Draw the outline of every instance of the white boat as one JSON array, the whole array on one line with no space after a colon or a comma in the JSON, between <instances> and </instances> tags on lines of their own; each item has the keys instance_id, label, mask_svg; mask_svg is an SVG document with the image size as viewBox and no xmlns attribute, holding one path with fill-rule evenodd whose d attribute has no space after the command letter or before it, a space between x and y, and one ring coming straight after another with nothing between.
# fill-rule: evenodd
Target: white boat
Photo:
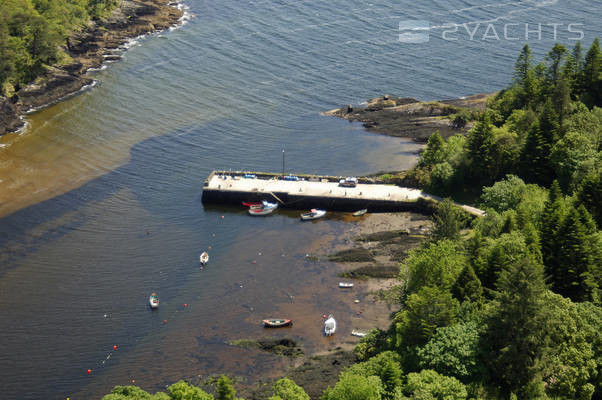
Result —
<instances>
[{"instance_id":1,"label":"white boat","mask_svg":"<svg viewBox=\"0 0 602 400\"><path fill-rule=\"evenodd\" d=\"M355 330L352 330L351 335L354 336L362 338L366 336L367 334L367 333Z\"/></svg>"},{"instance_id":2,"label":"white boat","mask_svg":"<svg viewBox=\"0 0 602 400\"><path fill-rule=\"evenodd\" d=\"M362 209L357 211L352 214L354 216L361 216L367 213L367 209Z\"/></svg>"},{"instance_id":3,"label":"white boat","mask_svg":"<svg viewBox=\"0 0 602 400\"><path fill-rule=\"evenodd\" d=\"M338 286L340 287L338 288L352 288L354 287L354 283L348 282L339 282Z\"/></svg>"},{"instance_id":4,"label":"white boat","mask_svg":"<svg viewBox=\"0 0 602 400\"><path fill-rule=\"evenodd\" d=\"M263 202L262 200L263 207L264 209L268 208L272 209L270 208L276 209L278 207L278 203L271 203L264 200Z\"/></svg>"},{"instance_id":5,"label":"white boat","mask_svg":"<svg viewBox=\"0 0 602 400\"><path fill-rule=\"evenodd\" d=\"M329 336L333 335L336 331L336 321L332 315L328 315L330 316L325 320L324 325L324 331L326 336Z\"/></svg>"},{"instance_id":6,"label":"white boat","mask_svg":"<svg viewBox=\"0 0 602 400\"><path fill-rule=\"evenodd\" d=\"M339 182L339 186L346 187L356 187L358 182L358 179L354 177L348 177L344 179L341 179Z\"/></svg>"},{"instance_id":7,"label":"white boat","mask_svg":"<svg viewBox=\"0 0 602 400\"><path fill-rule=\"evenodd\" d=\"M325 216L326 212L325 210L316 209L312 209L309 213L305 213L301 214L301 220L312 220L320 218L324 216Z\"/></svg>"},{"instance_id":8,"label":"white boat","mask_svg":"<svg viewBox=\"0 0 602 400\"><path fill-rule=\"evenodd\" d=\"M209 260L209 256L207 252L202 252L200 256L200 262L203 266L207 264Z\"/></svg>"},{"instance_id":9,"label":"white boat","mask_svg":"<svg viewBox=\"0 0 602 400\"><path fill-rule=\"evenodd\" d=\"M152 293L149 298L149 304L151 308L151 309L155 309L159 307L159 299L156 293Z\"/></svg>"},{"instance_id":10,"label":"white boat","mask_svg":"<svg viewBox=\"0 0 602 400\"><path fill-rule=\"evenodd\" d=\"M268 208L263 207L265 208L254 209L252 208L248 210L248 213L253 216L263 216L268 215L272 213L276 210L276 207Z\"/></svg>"}]
</instances>

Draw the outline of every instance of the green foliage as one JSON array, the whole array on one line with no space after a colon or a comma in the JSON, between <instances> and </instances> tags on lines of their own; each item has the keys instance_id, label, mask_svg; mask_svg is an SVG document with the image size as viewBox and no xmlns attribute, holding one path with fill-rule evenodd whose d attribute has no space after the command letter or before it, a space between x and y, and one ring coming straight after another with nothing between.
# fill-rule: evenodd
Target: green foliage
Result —
<instances>
[{"instance_id":1,"label":"green foliage","mask_svg":"<svg viewBox=\"0 0 602 400\"><path fill-rule=\"evenodd\" d=\"M359 361L364 361L376 355L380 352L386 349L388 345L386 332L381 331L377 329L373 329L364 337L363 337L355 348L354 351Z\"/></svg>"},{"instance_id":2,"label":"green foliage","mask_svg":"<svg viewBox=\"0 0 602 400\"><path fill-rule=\"evenodd\" d=\"M517 208L523 197L523 194L527 186L522 179L514 175L508 175L502 180L497 182L492 186L483 188L483 193L481 197L481 200L484 206L488 208L492 208L499 212Z\"/></svg>"},{"instance_id":3,"label":"green foliage","mask_svg":"<svg viewBox=\"0 0 602 400\"><path fill-rule=\"evenodd\" d=\"M430 243L424 248L411 250L403 265L402 269L407 271L408 277L407 289L409 293L414 293L426 286L436 286L445 290L450 290L453 285L464 268L468 263L468 259L464 252L460 243L448 240L442 240L438 242Z\"/></svg>"},{"instance_id":4,"label":"green foliage","mask_svg":"<svg viewBox=\"0 0 602 400\"><path fill-rule=\"evenodd\" d=\"M483 290L481 282L474 271L472 265L468 264L464 268L458 277L451 290L454 297L461 301L461 302L466 301L479 302L482 298Z\"/></svg>"},{"instance_id":5,"label":"green foliage","mask_svg":"<svg viewBox=\"0 0 602 400\"><path fill-rule=\"evenodd\" d=\"M446 198L438 204L433 217L434 227L431 236L434 241L445 240L443 239L455 240L459 238L460 232L466 221L466 217L464 211L457 206L450 198Z\"/></svg>"},{"instance_id":6,"label":"green foliage","mask_svg":"<svg viewBox=\"0 0 602 400\"><path fill-rule=\"evenodd\" d=\"M236 400L236 392L233 386L232 380L228 377L222 374L217 381L217 400Z\"/></svg>"},{"instance_id":7,"label":"green foliage","mask_svg":"<svg viewBox=\"0 0 602 400\"><path fill-rule=\"evenodd\" d=\"M522 399L527 397L526 391L536 379L538 373L537 366L544 352L545 344L545 334L544 319L542 315L544 294L546 290L543 275L543 269L528 256L503 265L496 286L497 291L496 296L497 307L490 317L487 326L487 332L485 336L484 346L488 346L489 357L487 361L491 372L491 378L507 393L518 393Z\"/></svg>"},{"instance_id":8,"label":"green foliage","mask_svg":"<svg viewBox=\"0 0 602 400\"><path fill-rule=\"evenodd\" d=\"M273 396L270 397L269 400L310 400L309 395L299 386L293 381L287 378L280 378L273 386Z\"/></svg>"},{"instance_id":9,"label":"green foliage","mask_svg":"<svg viewBox=\"0 0 602 400\"><path fill-rule=\"evenodd\" d=\"M437 130L429 137L426 148L421 154L419 162L419 166L431 166L442 162L445 158L445 143Z\"/></svg>"},{"instance_id":10,"label":"green foliage","mask_svg":"<svg viewBox=\"0 0 602 400\"><path fill-rule=\"evenodd\" d=\"M6 0L0 3L0 88L7 82L17 87L29 83L42 73L47 65L57 62L70 34L84 27L90 19L102 17L109 11L118 5L118 0Z\"/></svg>"},{"instance_id":11,"label":"green foliage","mask_svg":"<svg viewBox=\"0 0 602 400\"><path fill-rule=\"evenodd\" d=\"M374 376L366 377L348 372L342 372L339 379L334 388L327 388L322 397L322 400L380 400L384 391L380 378Z\"/></svg>"},{"instance_id":12,"label":"green foliage","mask_svg":"<svg viewBox=\"0 0 602 400\"><path fill-rule=\"evenodd\" d=\"M446 327L438 328L436 332L426 345L418 350L418 355L420 362L422 368L434 370L444 375L456 377L461 380L471 377L475 377L480 374L479 345L480 333L475 322L471 321L466 323L461 323Z\"/></svg>"},{"instance_id":13,"label":"green foliage","mask_svg":"<svg viewBox=\"0 0 602 400\"><path fill-rule=\"evenodd\" d=\"M485 184L490 182L495 179L494 160L494 154L496 150L494 143L494 138L493 127L490 119L486 112L468 134L468 159L470 163L469 170L469 176L474 183Z\"/></svg>"},{"instance_id":14,"label":"green foliage","mask_svg":"<svg viewBox=\"0 0 602 400\"><path fill-rule=\"evenodd\" d=\"M583 205L591 212L592 216L596 222L599 229L602 228L602 168L596 173L590 174L583 182L577 196L578 200L578 204Z\"/></svg>"},{"instance_id":15,"label":"green foliage","mask_svg":"<svg viewBox=\"0 0 602 400\"><path fill-rule=\"evenodd\" d=\"M440 288L425 286L420 289L417 293L410 295L401 311L396 314L395 319L396 346L402 350L412 346L425 344L432 336L438 327L448 326L456 321L456 317L458 305L458 301L452 297L451 293Z\"/></svg>"},{"instance_id":16,"label":"green foliage","mask_svg":"<svg viewBox=\"0 0 602 400\"><path fill-rule=\"evenodd\" d=\"M170 397L165 393L159 392L153 395L136 386L116 386L111 392L110 394L104 396L101 400L170 400Z\"/></svg>"},{"instance_id":17,"label":"green foliage","mask_svg":"<svg viewBox=\"0 0 602 400\"><path fill-rule=\"evenodd\" d=\"M401 358L398 354L391 351L385 351L366 361L361 363L355 364L348 369L347 372L366 377L374 376L378 377L382 383L384 390L383 394L385 398L392 398L397 387L401 386L402 380Z\"/></svg>"},{"instance_id":18,"label":"green foliage","mask_svg":"<svg viewBox=\"0 0 602 400\"><path fill-rule=\"evenodd\" d=\"M441 375L432 370L423 370L418 373L410 373L407 377L407 382L403 389L403 393L410 398L416 400L459 400L466 399L468 395L465 387L461 382L454 378Z\"/></svg>"},{"instance_id":19,"label":"green foliage","mask_svg":"<svg viewBox=\"0 0 602 400\"><path fill-rule=\"evenodd\" d=\"M169 395L172 400L214 400L214 397L201 389L192 385L191 385L184 381L180 381L168 387L168 391Z\"/></svg>"}]
</instances>

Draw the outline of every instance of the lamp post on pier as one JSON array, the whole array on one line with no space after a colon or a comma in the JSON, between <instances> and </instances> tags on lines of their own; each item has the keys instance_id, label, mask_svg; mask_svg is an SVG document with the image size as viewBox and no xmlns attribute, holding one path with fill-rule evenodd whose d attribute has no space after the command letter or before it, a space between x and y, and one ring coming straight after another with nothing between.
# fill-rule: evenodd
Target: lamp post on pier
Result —
<instances>
[{"instance_id":1,"label":"lamp post on pier","mask_svg":"<svg viewBox=\"0 0 602 400\"><path fill-rule=\"evenodd\" d=\"M283 148L282 153L282 178L284 178L285 174L285 151Z\"/></svg>"}]
</instances>

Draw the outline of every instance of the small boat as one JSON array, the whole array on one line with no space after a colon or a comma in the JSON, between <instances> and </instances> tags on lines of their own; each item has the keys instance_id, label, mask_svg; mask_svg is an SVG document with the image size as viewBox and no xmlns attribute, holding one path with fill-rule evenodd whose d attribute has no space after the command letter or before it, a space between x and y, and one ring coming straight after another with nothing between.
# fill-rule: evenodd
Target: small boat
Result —
<instances>
[{"instance_id":1,"label":"small boat","mask_svg":"<svg viewBox=\"0 0 602 400\"><path fill-rule=\"evenodd\" d=\"M264 325L264 327L269 328L277 328L281 327L292 326L293 324L292 320L290 319L266 319L262 321Z\"/></svg>"},{"instance_id":2,"label":"small boat","mask_svg":"<svg viewBox=\"0 0 602 400\"><path fill-rule=\"evenodd\" d=\"M263 203L259 202L242 202L242 205L251 208L263 208Z\"/></svg>"},{"instance_id":3,"label":"small boat","mask_svg":"<svg viewBox=\"0 0 602 400\"><path fill-rule=\"evenodd\" d=\"M367 209L362 209L357 211L352 214L354 216L361 216L366 214L367 213Z\"/></svg>"},{"instance_id":4,"label":"small boat","mask_svg":"<svg viewBox=\"0 0 602 400\"><path fill-rule=\"evenodd\" d=\"M157 309L159 306L159 297L155 294L157 293L152 293L149 298L149 304L152 310L153 309Z\"/></svg>"},{"instance_id":5,"label":"small boat","mask_svg":"<svg viewBox=\"0 0 602 400\"><path fill-rule=\"evenodd\" d=\"M320 218L324 216L325 216L326 212L325 210L316 209L312 209L309 213L305 213L301 214L301 220L312 220Z\"/></svg>"},{"instance_id":6,"label":"small boat","mask_svg":"<svg viewBox=\"0 0 602 400\"><path fill-rule=\"evenodd\" d=\"M325 320L324 325L324 331L326 336L330 336L334 334L336 331L336 321L332 315L329 315L327 319Z\"/></svg>"},{"instance_id":7,"label":"small boat","mask_svg":"<svg viewBox=\"0 0 602 400\"><path fill-rule=\"evenodd\" d=\"M354 283L348 282L339 282L338 286L340 287L338 288L352 288L354 287Z\"/></svg>"},{"instance_id":8,"label":"small boat","mask_svg":"<svg viewBox=\"0 0 602 400\"><path fill-rule=\"evenodd\" d=\"M248 211L249 214L253 216L263 216L268 215L272 213L276 210L276 207L271 208L267 208L263 207L265 208L257 208L259 209L250 208Z\"/></svg>"},{"instance_id":9,"label":"small boat","mask_svg":"<svg viewBox=\"0 0 602 400\"><path fill-rule=\"evenodd\" d=\"M278 207L278 203L270 203L264 200L262 203L263 208L274 208L274 209Z\"/></svg>"},{"instance_id":10,"label":"small boat","mask_svg":"<svg viewBox=\"0 0 602 400\"><path fill-rule=\"evenodd\" d=\"M202 252L200 256L200 262L203 266L207 264L209 260L209 256L207 252Z\"/></svg>"},{"instance_id":11,"label":"small boat","mask_svg":"<svg viewBox=\"0 0 602 400\"><path fill-rule=\"evenodd\" d=\"M353 177L348 177L344 179L341 179L339 182L339 186L344 187L350 187L352 188L357 186L358 180L357 178Z\"/></svg>"},{"instance_id":12,"label":"small boat","mask_svg":"<svg viewBox=\"0 0 602 400\"><path fill-rule=\"evenodd\" d=\"M367 333L355 330L352 330L351 335L354 336L362 338L366 336L367 334Z\"/></svg>"}]
</instances>

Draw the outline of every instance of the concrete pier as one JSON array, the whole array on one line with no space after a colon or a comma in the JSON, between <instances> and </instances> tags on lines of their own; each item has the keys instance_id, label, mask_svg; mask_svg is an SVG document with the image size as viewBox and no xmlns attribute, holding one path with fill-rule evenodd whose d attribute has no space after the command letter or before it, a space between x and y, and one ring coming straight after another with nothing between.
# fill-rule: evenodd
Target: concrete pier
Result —
<instances>
[{"instance_id":1,"label":"concrete pier","mask_svg":"<svg viewBox=\"0 0 602 400\"><path fill-rule=\"evenodd\" d=\"M360 178L359 183L354 187L341 187L339 181L342 177L306 175L289 176L287 181L278 174L237 171L213 171L204 183L202 199L205 203L240 204L244 201L250 202L266 200L272 202L278 202L280 207L298 209L322 208L331 211L355 211L366 208L370 211L413 211L431 214L441 199L417 189L405 188L393 185L376 184L367 179ZM472 207L459 205L468 213L479 216L485 213Z\"/></svg>"}]
</instances>

